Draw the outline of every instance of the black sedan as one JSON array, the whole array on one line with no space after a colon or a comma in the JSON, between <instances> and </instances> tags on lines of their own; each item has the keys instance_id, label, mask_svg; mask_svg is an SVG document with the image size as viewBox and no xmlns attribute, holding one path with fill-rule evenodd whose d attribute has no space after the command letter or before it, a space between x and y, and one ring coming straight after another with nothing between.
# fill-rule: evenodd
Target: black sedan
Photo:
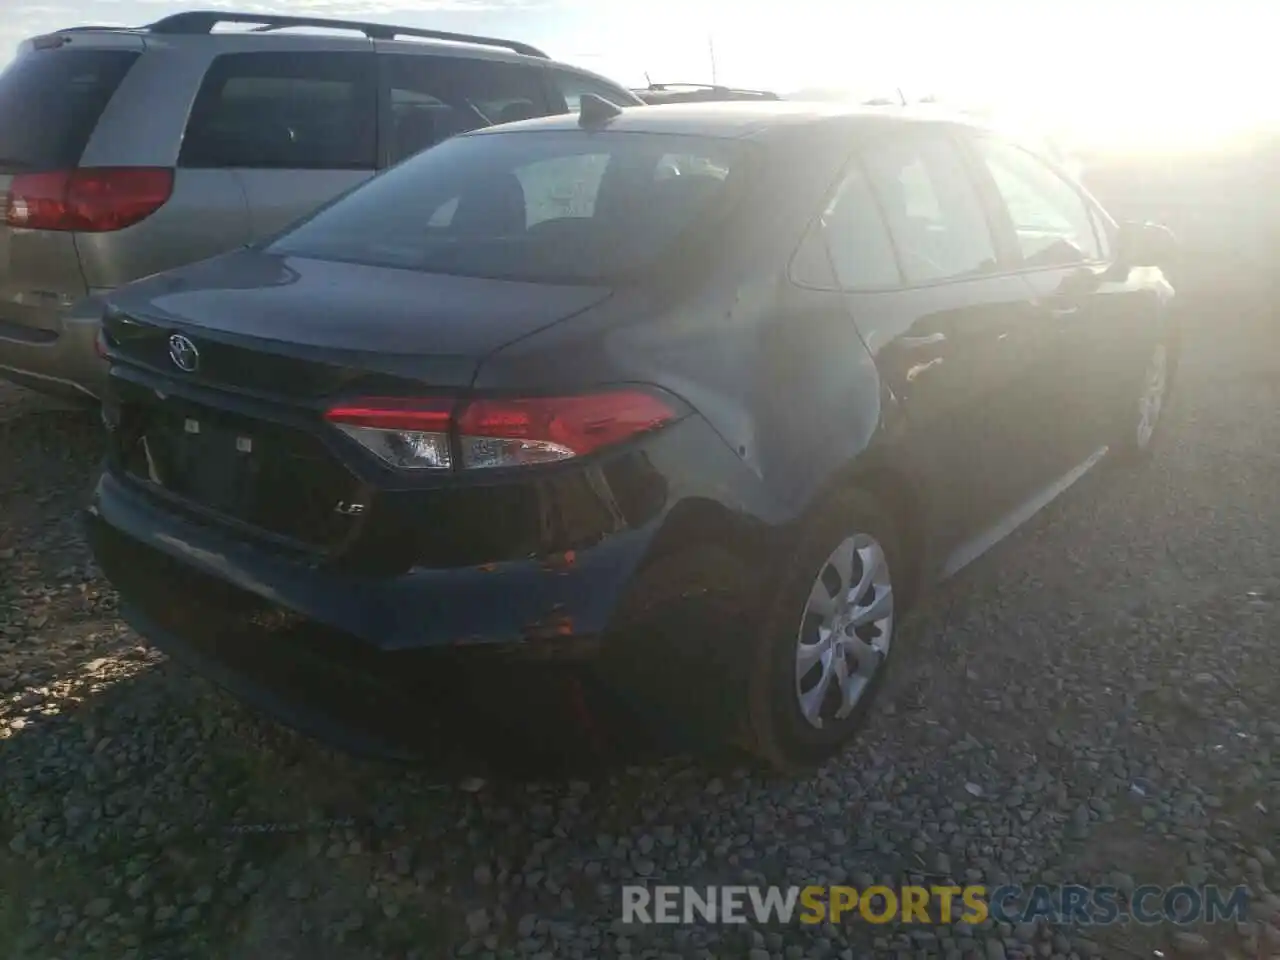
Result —
<instances>
[{"instance_id":1,"label":"black sedan","mask_svg":"<svg viewBox=\"0 0 1280 960\"><path fill-rule=\"evenodd\" d=\"M121 595L123 616L150 640L285 721L359 749L420 756L423 712L460 695L459 727L501 705L520 723L549 708L553 678L568 677L583 724L622 703L677 731L737 743L781 768L816 762L848 740L882 680L902 613L926 585L957 572L1108 454L1135 461L1149 452L1178 360L1166 231L1114 222L1084 189L1042 158L997 132L930 114L786 103L691 104L624 109L588 97L581 116L535 120L461 135L392 168L268 241L132 285L112 297L99 346L112 365L104 415L112 440L87 516L97 559Z\"/></svg>"}]
</instances>

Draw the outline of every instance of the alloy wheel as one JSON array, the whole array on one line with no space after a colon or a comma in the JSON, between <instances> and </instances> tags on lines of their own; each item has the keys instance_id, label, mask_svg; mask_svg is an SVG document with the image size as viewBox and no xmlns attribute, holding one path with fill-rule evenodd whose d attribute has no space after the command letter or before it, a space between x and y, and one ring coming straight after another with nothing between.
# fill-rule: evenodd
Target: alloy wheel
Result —
<instances>
[{"instance_id":1,"label":"alloy wheel","mask_svg":"<svg viewBox=\"0 0 1280 960\"><path fill-rule=\"evenodd\" d=\"M1159 344L1153 353L1145 371L1143 390L1139 400L1139 415L1136 440L1139 449L1145 449L1151 441L1164 405L1168 378L1168 358L1167 349L1164 344Z\"/></svg>"},{"instance_id":2,"label":"alloy wheel","mask_svg":"<svg viewBox=\"0 0 1280 960\"><path fill-rule=\"evenodd\" d=\"M800 712L812 727L819 729L848 717L859 704L888 655L894 628L894 595L887 555L882 545L871 535L859 533L845 539L827 558L811 588L796 641L795 692Z\"/></svg>"}]
</instances>

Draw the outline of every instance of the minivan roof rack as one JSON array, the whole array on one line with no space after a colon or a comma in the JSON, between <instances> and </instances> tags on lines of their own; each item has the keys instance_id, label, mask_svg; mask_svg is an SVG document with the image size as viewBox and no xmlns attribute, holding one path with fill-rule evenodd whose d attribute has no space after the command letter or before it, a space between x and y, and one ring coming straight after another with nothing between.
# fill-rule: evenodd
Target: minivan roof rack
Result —
<instances>
[{"instance_id":1,"label":"minivan roof rack","mask_svg":"<svg viewBox=\"0 0 1280 960\"><path fill-rule=\"evenodd\" d=\"M149 33L169 35L196 34L209 34L220 23L257 24L260 30L272 30L296 27L313 27L359 31L371 39L391 40L401 36L416 37L508 49L518 54L549 60L548 54L533 46L522 42L491 37L420 28L337 19L267 14L209 11L187 11L165 17L144 27Z\"/></svg>"}]
</instances>

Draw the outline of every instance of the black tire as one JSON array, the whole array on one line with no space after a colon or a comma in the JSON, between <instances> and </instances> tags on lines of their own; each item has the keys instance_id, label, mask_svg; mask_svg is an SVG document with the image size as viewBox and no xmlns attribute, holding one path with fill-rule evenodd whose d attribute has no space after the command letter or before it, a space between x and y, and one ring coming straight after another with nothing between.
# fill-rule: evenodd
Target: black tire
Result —
<instances>
[{"instance_id":1,"label":"black tire","mask_svg":"<svg viewBox=\"0 0 1280 960\"><path fill-rule=\"evenodd\" d=\"M1117 415L1117 424L1111 449L1115 461L1123 466L1138 466L1150 461L1154 448L1163 432L1176 379L1179 357L1176 340L1166 337L1153 346L1152 354L1158 349L1165 350L1165 383L1160 411L1153 430L1144 443L1139 436L1139 424L1141 416L1141 401L1149 368L1145 366L1135 379L1135 384L1131 392L1132 398Z\"/></svg>"},{"instance_id":2,"label":"black tire","mask_svg":"<svg viewBox=\"0 0 1280 960\"><path fill-rule=\"evenodd\" d=\"M809 519L799 537L796 550L781 572L782 579L769 604L756 643L748 689L745 746L753 755L778 772L800 771L820 763L849 743L883 683L892 656L882 659L850 715L817 729L804 716L797 701L796 660L797 642L811 591L833 553L848 537L858 533L870 535L881 546L888 563L889 581L895 601L890 639L900 623L908 590L907 568L900 546L902 542L891 514L862 491L845 491L833 497Z\"/></svg>"}]
</instances>

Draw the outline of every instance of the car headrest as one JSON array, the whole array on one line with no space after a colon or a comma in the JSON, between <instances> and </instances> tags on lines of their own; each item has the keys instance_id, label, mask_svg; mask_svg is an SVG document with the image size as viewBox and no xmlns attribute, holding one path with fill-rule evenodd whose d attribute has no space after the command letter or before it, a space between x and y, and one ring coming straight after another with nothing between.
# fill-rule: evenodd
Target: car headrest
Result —
<instances>
[{"instance_id":1,"label":"car headrest","mask_svg":"<svg viewBox=\"0 0 1280 960\"><path fill-rule=\"evenodd\" d=\"M517 101L507 105L500 110L495 121L496 124L511 123L536 117L537 112L533 104L528 101Z\"/></svg>"},{"instance_id":2,"label":"car headrest","mask_svg":"<svg viewBox=\"0 0 1280 960\"><path fill-rule=\"evenodd\" d=\"M484 179L476 188L461 197L451 222L451 227L454 231L485 236L499 236L525 232L527 228L526 199L522 184L514 173L506 173L496 177Z\"/></svg>"}]
</instances>

